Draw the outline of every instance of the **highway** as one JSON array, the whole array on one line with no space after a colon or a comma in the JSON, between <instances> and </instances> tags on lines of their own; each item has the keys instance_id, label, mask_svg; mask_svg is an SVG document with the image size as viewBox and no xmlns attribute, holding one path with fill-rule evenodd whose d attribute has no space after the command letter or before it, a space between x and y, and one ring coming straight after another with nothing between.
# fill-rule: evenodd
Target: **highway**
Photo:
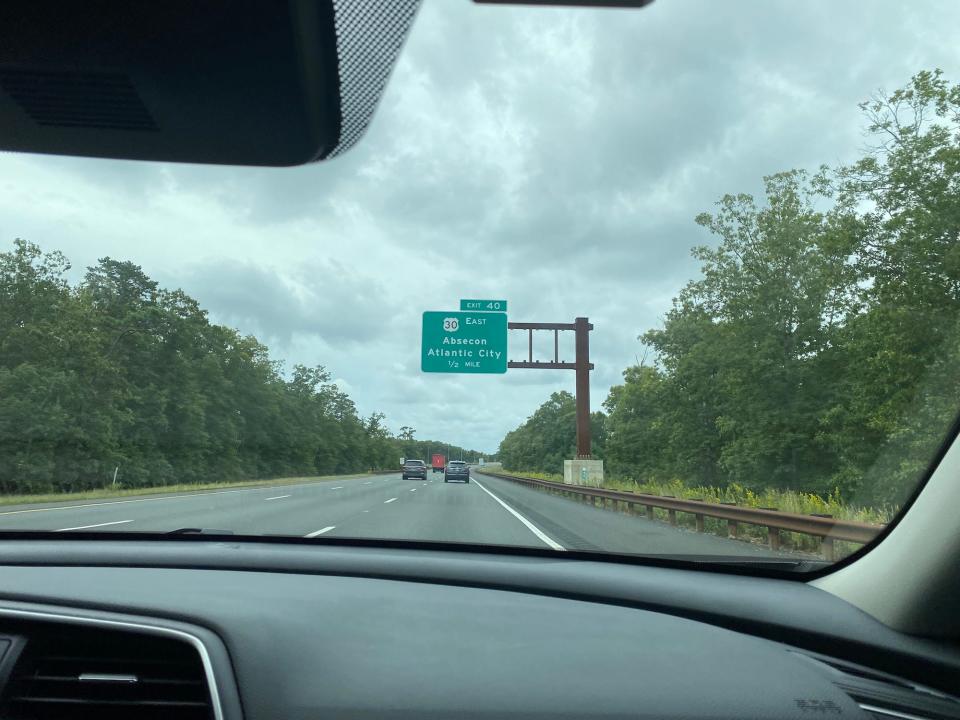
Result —
<instances>
[{"instance_id":1,"label":"highway","mask_svg":"<svg viewBox=\"0 0 960 720\"><path fill-rule=\"evenodd\" d=\"M403 480L398 474L363 476L294 485L240 488L189 493L23 506L6 506L0 509L0 530L164 532L186 527L233 531L238 534L379 538L546 547L559 551L578 550L650 554L685 554L759 557L772 555L768 548L676 528L664 523L593 507L505 480L477 474L469 484L443 482L442 475L429 473L427 481Z\"/></svg>"}]
</instances>

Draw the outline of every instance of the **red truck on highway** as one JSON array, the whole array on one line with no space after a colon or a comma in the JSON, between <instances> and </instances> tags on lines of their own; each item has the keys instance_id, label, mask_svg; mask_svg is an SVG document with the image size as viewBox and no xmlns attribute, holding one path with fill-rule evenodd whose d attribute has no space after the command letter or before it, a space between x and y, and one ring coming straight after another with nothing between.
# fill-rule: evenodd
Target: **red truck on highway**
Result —
<instances>
[{"instance_id":1,"label":"red truck on highway","mask_svg":"<svg viewBox=\"0 0 960 720\"><path fill-rule=\"evenodd\" d=\"M441 454L432 454L432 462L431 464L433 473L444 472L445 468L445 457Z\"/></svg>"}]
</instances>

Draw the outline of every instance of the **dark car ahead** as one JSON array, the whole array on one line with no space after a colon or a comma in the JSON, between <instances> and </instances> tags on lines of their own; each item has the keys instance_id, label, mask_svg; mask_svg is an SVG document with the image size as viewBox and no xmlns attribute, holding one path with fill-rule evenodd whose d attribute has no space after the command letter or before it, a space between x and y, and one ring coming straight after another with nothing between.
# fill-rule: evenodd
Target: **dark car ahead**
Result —
<instances>
[{"instance_id":1,"label":"dark car ahead","mask_svg":"<svg viewBox=\"0 0 960 720\"><path fill-rule=\"evenodd\" d=\"M402 479L419 479L426 480L427 476L427 466L423 460L411 460L409 459L404 461L402 468Z\"/></svg>"},{"instance_id":2,"label":"dark car ahead","mask_svg":"<svg viewBox=\"0 0 960 720\"><path fill-rule=\"evenodd\" d=\"M470 480L469 468L465 461L449 461L445 467L444 476L444 482L458 481L468 483Z\"/></svg>"}]
</instances>

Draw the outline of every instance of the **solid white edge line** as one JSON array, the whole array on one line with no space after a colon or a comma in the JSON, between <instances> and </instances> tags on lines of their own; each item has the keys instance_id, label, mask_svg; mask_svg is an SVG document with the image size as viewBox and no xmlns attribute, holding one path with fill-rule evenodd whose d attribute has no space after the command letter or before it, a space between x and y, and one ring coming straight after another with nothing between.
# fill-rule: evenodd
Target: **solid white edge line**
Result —
<instances>
[{"instance_id":1,"label":"solid white edge line","mask_svg":"<svg viewBox=\"0 0 960 720\"><path fill-rule=\"evenodd\" d=\"M543 532L532 523L489 490L482 485L476 478L472 478L474 484L489 495L505 509L524 524L531 532L547 545L553 549L559 551L565 551L566 549Z\"/></svg>"},{"instance_id":2,"label":"solid white edge line","mask_svg":"<svg viewBox=\"0 0 960 720\"><path fill-rule=\"evenodd\" d=\"M306 538L310 538L315 537L333 530L337 526L329 526L319 530L309 533L304 536Z\"/></svg>"},{"instance_id":3,"label":"solid white edge line","mask_svg":"<svg viewBox=\"0 0 960 720\"><path fill-rule=\"evenodd\" d=\"M265 501L269 501L287 498L292 496L289 494L285 494L287 495L283 495L266 498Z\"/></svg>"},{"instance_id":4,"label":"solid white edge line","mask_svg":"<svg viewBox=\"0 0 960 720\"><path fill-rule=\"evenodd\" d=\"M95 528L130 523L134 520L125 520L123 521L116 521L96 524L83 526L64 528L53 531L55 532L62 532Z\"/></svg>"},{"instance_id":5,"label":"solid white edge line","mask_svg":"<svg viewBox=\"0 0 960 720\"><path fill-rule=\"evenodd\" d=\"M393 502L397 500L399 498L395 497L384 502L384 504L388 504Z\"/></svg>"}]
</instances>

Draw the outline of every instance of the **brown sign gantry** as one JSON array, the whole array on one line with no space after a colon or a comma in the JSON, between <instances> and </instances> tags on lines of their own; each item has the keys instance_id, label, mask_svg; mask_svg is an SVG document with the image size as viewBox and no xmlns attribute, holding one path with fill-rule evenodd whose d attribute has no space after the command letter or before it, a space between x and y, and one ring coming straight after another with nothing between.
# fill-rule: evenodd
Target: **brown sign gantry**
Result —
<instances>
[{"instance_id":1,"label":"brown sign gantry","mask_svg":"<svg viewBox=\"0 0 960 720\"><path fill-rule=\"evenodd\" d=\"M586 317L577 317L573 323L538 323L508 322L508 330L528 330L528 357L526 361L508 361L508 368L527 369L551 369L572 370L576 372L575 392L576 404L576 418L577 458L591 458L590 403L590 372L594 367L589 358L589 334L593 326ZM533 360L533 333L535 331L554 331L554 361ZM559 335L560 331L573 331L575 335L575 362L561 362L559 358Z\"/></svg>"}]
</instances>

